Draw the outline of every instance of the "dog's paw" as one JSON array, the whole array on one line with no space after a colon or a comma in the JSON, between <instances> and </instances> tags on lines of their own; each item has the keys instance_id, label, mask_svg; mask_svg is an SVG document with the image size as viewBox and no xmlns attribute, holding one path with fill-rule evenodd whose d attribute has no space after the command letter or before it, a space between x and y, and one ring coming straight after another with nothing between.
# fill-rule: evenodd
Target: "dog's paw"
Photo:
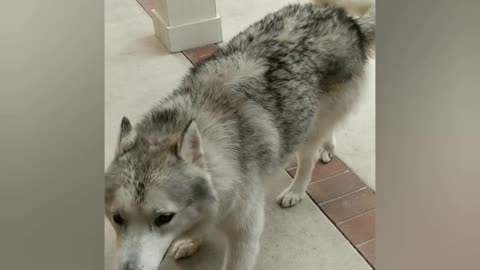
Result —
<instances>
[{"instance_id":1,"label":"dog's paw","mask_svg":"<svg viewBox=\"0 0 480 270\"><path fill-rule=\"evenodd\" d=\"M199 249L201 245L201 242L197 240L189 239L181 239L176 241L173 245L172 250L172 254L175 260L178 260L182 259L187 258L195 254Z\"/></svg>"},{"instance_id":2,"label":"dog's paw","mask_svg":"<svg viewBox=\"0 0 480 270\"><path fill-rule=\"evenodd\" d=\"M332 159L334 156L334 151L332 150L322 150L320 159L321 161L321 162L325 163L329 163Z\"/></svg>"},{"instance_id":3,"label":"dog's paw","mask_svg":"<svg viewBox=\"0 0 480 270\"><path fill-rule=\"evenodd\" d=\"M335 154L336 142L335 137L332 136L330 140L325 143L320 151L320 159L323 163L327 163L331 161Z\"/></svg>"},{"instance_id":4,"label":"dog's paw","mask_svg":"<svg viewBox=\"0 0 480 270\"><path fill-rule=\"evenodd\" d=\"M286 208L292 207L296 205L306 196L305 192L295 192L293 191L289 188L288 188L282 192L277 198L277 202L281 207Z\"/></svg>"}]
</instances>

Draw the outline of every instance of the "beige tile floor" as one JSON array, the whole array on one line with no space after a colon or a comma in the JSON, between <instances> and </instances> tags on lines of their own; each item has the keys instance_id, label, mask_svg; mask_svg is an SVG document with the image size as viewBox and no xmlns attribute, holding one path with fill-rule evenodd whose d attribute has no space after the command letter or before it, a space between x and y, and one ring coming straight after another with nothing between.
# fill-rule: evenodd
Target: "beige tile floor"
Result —
<instances>
[{"instance_id":1,"label":"beige tile floor","mask_svg":"<svg viewBox=\"0 0 480 270\"><path fill-rule=\"evenodd\" d=\"M168 54L161 44L154 38L151 20L135 0L106 0L105 42L106 46L105 59L105 166L111 160L121 117L126 114L134 123L153 104L160 98L166 95L178 85L181 78L191 65L182 54ZM353 270L370 269L370 267L311 201L306 200L293 209L283 210L275 206L273 198L285 187L288 177L284 172L279 172L279 178L268 181L267 222L262 241L262 248L257 269L302 269L307 270L330 269L339 270L346 269ZM374 65L372 61L372 74L367 85L367 95L351 119L340 128L338 134L339 154L369 185L374 187ZM218 0L217 5L223 21L223 32L226 40L253 21L291 1L284 0L244 1L232 1ZM213 269L220 263L221 241L214 232L210 241L197 256L180 264L168 261L169 269ZM105 269L114 269L114 238L110 225L105 224Z\"/></svg>"}]
</instances>

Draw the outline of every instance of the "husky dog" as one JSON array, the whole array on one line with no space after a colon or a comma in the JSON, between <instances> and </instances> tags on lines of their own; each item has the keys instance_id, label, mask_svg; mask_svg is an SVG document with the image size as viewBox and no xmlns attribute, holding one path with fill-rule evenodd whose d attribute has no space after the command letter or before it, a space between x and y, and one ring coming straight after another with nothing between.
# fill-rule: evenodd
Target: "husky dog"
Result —
<instances>
[{"instance_id":1,"label":"husky dog","mask_svg":"<svg viewBox=\"0 0 480 270\"><path fill-rule=\"evenodd\" d=\"M296 153L298 162L298 169L293 182L277 197L280 207L293 207L305 197L305 191L317 158L328 163L334 154L335 145L332 131L351 109L361 92L357 84L364 74L369 47L375 40L374 8L360 18L354 18L340 8L310 4L292 4L266 16L236 36L207 61L191 70L178 88L156 106L134 127L126 117L121 120L117 152L105 175L105 195L106 215L116 230L120 270L149 270L162 269L161 263L168 252L177 259L190 256L197 251L207 230L216 227L225 233L228 242L222 270L250 270L254 268L264 221L264 196L263 181L285 166Z\"/></svg>"}]
</instances>

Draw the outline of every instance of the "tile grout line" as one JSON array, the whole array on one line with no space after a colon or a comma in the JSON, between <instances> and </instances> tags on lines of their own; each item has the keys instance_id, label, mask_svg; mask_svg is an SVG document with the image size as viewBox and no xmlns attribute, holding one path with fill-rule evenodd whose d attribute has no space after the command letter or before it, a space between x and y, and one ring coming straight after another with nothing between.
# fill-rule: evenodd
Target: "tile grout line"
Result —
<instances>
[{"instance_id":1,"label":"tile grout line","mask_svg":"<svg viewBox=\"0 0 480 270\"><path fill-rule=\"evenodd\" d=\"M373 237L375 238L366 241L360 244L356 245L357 248L360 248L367 244L372 242L376 240L376 237Z\"/></svg>"},{"instance_id":2,"label":"tile grout line","mask_svg":"<svg viewBox=\"0 0 480 270\"><path fill-rule=\"evenodd\" d=\"M309 186L317 183L322 182L325 180L327 180L337 176L341 175L345 173L351 172L353 173L348 167L343 164L343 161L342 164L345 168L345 171L340 172L336 174L327 176L327 177L319 179L320 180L314 180L310 179L310 181ZM293 178L296 176L290 174L290 170L295 169L297 170L298 169L298 165L290 168L284 168L291 177ZM324 162L323 164L325 164ZM313 174L313 171L312 172ZM295 173L296 175L296 172Z\"/></svg>"},{"instance_id":3,"label":"tile grout line","mask_svg":"<svg viewBox=\"0 0 480 270\"><path fill-rule=\"evenodd\" d=\"M351 171L347 169L346 171L343 171L339 173L332 175L326 177L319 180L312 180L310 177L310 184L309 182L308 186L319 183L324 181L347 173ZM294 169L292 168L288 169L284 168L290 176L294 179L295 175L291 176L289 170Z\"/></svg>"},{"instance_id":4,"label":"tile grout line","mask_svg":"<svg viewBox=\"0 0 480 270\"><path fill-rule=\"evenodd\" d=\"M334 175L328 176L319 180L315 180L317 181L310 182L309 186L312 185L323 182L327 180L329 180L333 178L350 172L348 169L347 170Z\"/></svg>"},{"instance_id":5,"label":"tile grout line","mask_svg":"<svg viewBox=\"0 0 480 270\"><path fill-rule=\"evenodd\" d=\"M360 217L367 215L376 211L375 207L374 209L369 210L363 213L353 217L337 223L338 227L339 226L343 224L353 220Z\"/></svg>"},{"instance_id":6,"label":"tile grout line","mask_svg":"<svg viewBox=\"0 0 480 270\"><path fill-rule=\"evenodd\" d=\"M340 157L336 156L339 161L350 171L356 175L360 180L362 182L363 182L366 187L368 187L375 195L375 190L371 188L371 187L367 185L367 183L358 176L354 171L354 170L351 169L350 166L347 165Z\"/></svg>"},{"instance_id":7,"label":"tile grout line","mask_svg":"<svg viewBox=\"0 0 480 270\"><path fill-rule=\"evenodd\" d=\"M310 184L309 182L308 186L316 184L322 182L326 180L330 180L332 178L345 174L351 172L347 169L346 171L343 171L339 173L332 175L326 177L319 180L312 180L310 177ZM284 169L291 178L294 179L295 177L295 175L292 176L289 171L290 170L294 168L286 169L288 168L284 168Z\"/></svg>"},{"instance_id":8,"label":"tile grout line","mask_svg":"<svg viewBox=\"0 0 480 270\"><path fill-rule=\"evenodd\" d=\"M352 241L339 227L324 211L317 203L315 199L309 194L307 194L312 201L314 202L317 207L317 208L330 222L337 230L350 244L364 260L372 269L375 269L375 267L360 250L356 245L354 245Z\"/></svg>"},{"instance_id":9,"label":"tile grout line","mask_svg":"<svg viewBox=\"0 0 480 270\"><path fill-rule=\"evenodd\" d=\"M325 205L327 202L331 202L344 197L363 190L371 190L360 178L360 180L364 185L364 187L349 193L345 194L334 199L329 200L321 204L319 204L315 198L311 194L307 192L307 194L310 199L316 205L318 210L324 215L337 230L350 244L356 251L372 269L375 269L374 263L370 262L366 255L364 255L360 248L367 243L375 240L375 238L367 241L356 246L349 237L340 229L339 224L345 223L345 222L374 211L377 209L373 209L341 222L337 223L323 210L321 206ZM347 169L346 173L352 171L341 159L337 157ZM287 170L287 174L290 175L288 172ZM372 195L375 196L375 193ZM341 173L337 175L341 175ZM292 176L289 177L293 178ZM330 176L333 177L335 176ZM313 184L315 183L310 183Z\"/></svg>"},{"instance_id":10,"label":"tile grout line","mask_svg":"<svg viewBox=\"0 0 480 270\"><path fill-rule=\"evenodd\" d=\"M345 194L333 199L331 199L321 203L316 203L320 206L324 206L324 205L340 199L342 199L355 193L365 190L369 189L368 188L367 186L360 188L356 190Z\"/></svg>"}]
</instances>

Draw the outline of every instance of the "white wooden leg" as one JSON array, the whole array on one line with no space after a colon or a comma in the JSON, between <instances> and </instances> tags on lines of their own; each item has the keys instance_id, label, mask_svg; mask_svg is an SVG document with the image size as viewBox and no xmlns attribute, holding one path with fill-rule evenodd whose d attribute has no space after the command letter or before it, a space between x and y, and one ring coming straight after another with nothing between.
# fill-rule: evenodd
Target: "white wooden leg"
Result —
<instances>
[{"instance_id":1,"label":"white wooden leg","mask_svg":"<svg viewBox=\"0 0 480 270\"><path fill-rule=\"evenodd\" d=\"M176 52L215 43L222 42L222 35L221 18L217 13L215 0L154 0L154 9L152 12L152 17L155 34L169 50L171 52Z\"/></svg>"}]
</instances>

